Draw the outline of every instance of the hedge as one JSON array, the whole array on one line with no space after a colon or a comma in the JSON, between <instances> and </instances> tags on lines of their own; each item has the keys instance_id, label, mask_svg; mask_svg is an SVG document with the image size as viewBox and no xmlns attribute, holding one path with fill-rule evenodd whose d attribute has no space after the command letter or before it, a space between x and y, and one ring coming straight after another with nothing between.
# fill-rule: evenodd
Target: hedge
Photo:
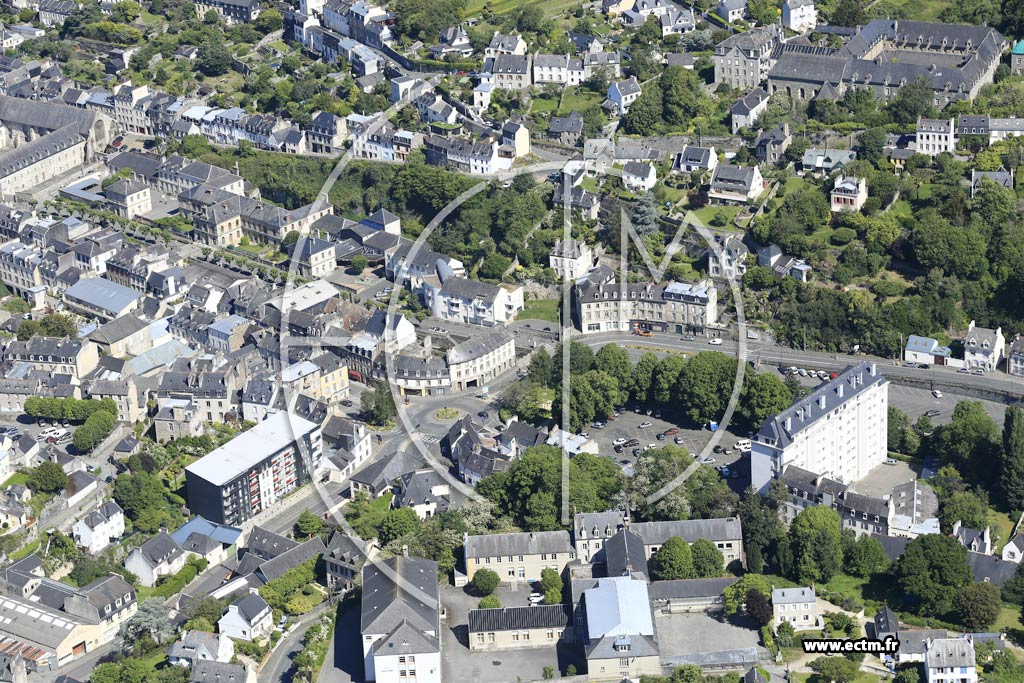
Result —
<instances>
[{"instance_id":1,"label":"hedge","mask_svg":"<svg viewBox=\"0 0 1024 683\"><path fill-rule=\"evenodd\" d=\"M187 561L186 565L173 576L166 577L159 582L153 591L153 596L167 598L179 592L193 580L195 579L197 575L207 567L208 561L202 558L192 557Z\"/></svg>"}]
</instances>

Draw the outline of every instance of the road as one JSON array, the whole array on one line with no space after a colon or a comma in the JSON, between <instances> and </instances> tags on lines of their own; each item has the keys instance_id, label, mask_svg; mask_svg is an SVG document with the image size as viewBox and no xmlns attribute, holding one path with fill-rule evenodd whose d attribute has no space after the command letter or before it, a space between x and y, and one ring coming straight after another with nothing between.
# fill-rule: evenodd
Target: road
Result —
<instances>
[{"instance_id":1,"label":"road","mask_svg":"<svg viewBox=\"0 0 1024 683\"><path fill-rule=\"evenodd\" d=\"M291 630L278 644L267 660L258 676L258 680L276 683L287 683L292 680L292 672L290 671L294 657L303 649L303 638L306 631L316 618L332 607L329 603L323 603L308 614L302 616Z\"/></svg>"}]
</instances>

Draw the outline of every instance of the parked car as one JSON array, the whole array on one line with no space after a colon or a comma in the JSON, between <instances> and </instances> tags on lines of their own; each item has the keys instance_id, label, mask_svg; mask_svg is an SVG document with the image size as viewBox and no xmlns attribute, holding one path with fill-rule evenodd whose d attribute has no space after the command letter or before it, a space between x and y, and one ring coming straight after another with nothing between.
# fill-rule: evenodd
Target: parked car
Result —
<instances>
[{"instance_id":1,"label":"parked car","mask_svg":"<svg viewBox=\"0 0 1024 683\"><path fill-rule=\"evenodd\" d=\"M932 390L931 395L932 393L933 397L937 399L941 399L943 396L942 392L938 390Z\"/></svg>"},{"instance_id":2,"label":"parked car","mask_svg":"<svg viewBox=\"0 0 1024 683\"><path fill-rule=\"evenodd\" d=\"M718 346L723 344L723 340L719 338L716 338L709 340L708 345Z\"/></svg>"},{"instance_id":3,"label":"parked car","mask_svg":"<svg viewBox=\"0 0 1024 683\"><path fill-rule=\"evenodd\" d=\"M488 420L490 416L488 411L481 411L478 413L478 417L483 420Z\"/></svg>"},{"instance_id":4,"label":"parked car","mask_svg":"<svg viewBox=\"0 0 1024 683\"><path fill-rule=\"evenodd\" d=\"M592 423L591 427L597 429L604 429L606 425L604 422L600 421L594 421L596 422Z\"/></svg>"},{"instance_id":5,"label":"parked car","mask_svg":"<svg viewBox=\"0 0 1024 683\"><path fill-rule=\"evenodd\" d=\"M917 363L913 362L904 362L902 367L911 368L915 368L917 367Z\"/></svg>"},{"instance_id":6,"label":"parked car","mask_svg":"<svg viewBox=\"0 0 1024 683\"><path fill-rule=\"evenodd\" d=\"M654 416L656 419L660 419L661 417L661 412L660 410L656 410L654 414Z\"/></svg>"},{"instance_id":7,"label":"parked car","mask_svg":"<svg viewBox=\"0 0 1024 683\"><path fill-rule=\"evenodd\" d=\"M713 457L707 456L709 457L698 458L698 462L701 464L712 465L716 463L716 459Z\"/></svg>"},{"instance_id":8,"label":"parked car","mask_svg":"<svg viewBox=\"0 0 1024 683\"><path fill-rule=\"evenodd\" d=\"M677 445L682 445L684 442L683 438L679 436L676 436L673 441Z\"/></svg>"},{"instance_id":9,"label":"parked car","mask_svg":"<svg viewBox=\"0 0 1024 683\"><path fill-rule=\"evenodd\" d=\"M986 373L985 372L984 370L980 368L976 368L971 371L971 374L975 375L982 376Z\"/></svg>"},{"instance_id":10,"label":"parked car","mask_svg":"<svg viewBox=\"0 0 1024 683\"><path fill-rule=\"evenodd\" d=\"M716 445L715 447L714 445L713 451L714 453L719 454L723 453L724 449L724 447L720 445Z\"/></svg>"},{"instance_id":11,"label":"parked car","mask_svg":"<svg viewBox=\"0 0 1024 683\"><path fill-rule=\"evenodd\" d=\"M647 429L651 427L652 427L652 423L649 421L645 421L641 423L640 422L639 428L642 429Z\"/></svg>"},{"instance_id":12,"label":"parked car","mask_svg":"<svg viewBox=\"0 0 1024 683\"><path fill-rule=\"evenodd\" d=\"M663 432L667 436L672 436L679 433L680 429L678 428L671 428Z\"/></svg>"},{"instance_id":13,"label":"parked car","mask_svg":"<svg viewBox=\"0 0 1024 683\"><path fill-rule=\"evenodd\" d=\"M643 451L644 450L640 448L636 448L632 450L632 456L637 457L641 455Z\"/></svg>"},{"instance_id":14,"label":"parked car","mask_svg":"<svg viewBox=\"0 0 1024 683\"><path fill-rule=\"evenodd\" d=\"M639 440L635 438L633 438L623 444L624 447L631 448L637 446L639 446Z\"/></svg>"},{"instance_id":15,"label":"parked car","mask_svg":"<svg viewBox=\"0 0 1024 683\"><path fill-rule=\"evenodd\" d=\"M749 450L751 447L751 441L746 439L737 441L733 446L738 450Z\"/></svg>"},{"instance_id":16,"label":"parked car","mask_svg":"<svg viewBox=\"0 0 1024 683\"><path fill-rule=\"evenodd\" d=\"M613 441L613 445L615 446L619 446L626 443L627 439L624 437L618 437Z\"/></svg>"},{"instance_id":17,"label":"parked car","mask_svg":"<svg viewBox=\"0 0 1024 683\"><path fill-rule=\"evenodd\" d=\"M658 433L655 438L659 441L663 441L667 438L666 437L663 433Z\"/></svg>"},{"instance_id":18,"label":"parked car","mask_svg":"<svg viewBox=\"0 0 1024 683\"><path fill-rule=\"evenodd\" d=\"M924 413L925 416L930 417L935 417L939 415L941 411L934 409L930 409Z\"/></svg>"},{"instance_id":19,"label":"parked car","mask_svg":"<svg viewBox=\"0 0 1024 683\"><path fill-rule=\"evenodd\" d=\"M884 462L884 464L889 465L896 465L900 462L898 460L891 458L887 458Z\"/></svg>"},{"instance_id":20,"label":"parked car","mask_svg":"<svg viewBox=\"0 0 1024 683\"><path fill-rule=\"evenodd\" d=\"M619 454L623 452L623 446L621 445L616 445L612 448L616 454Z\"/></svg>"},{"instance_id":21,"label":"parked car","mask_svg":"<svg viewBox=\"0 0 1024 683\"><path fill-rule=\"evenodd\" d=\"M350 400L346 399L340 402L342 406L347 407L351 407L354 403Z\"/></svg>"},{"instance_id":22,"label":"parked car","mask_svg":"<svg viewBox=\"0 0 1024 683\"><path fill-rule=\"evenodd\" d=\"M930 365L928 364L921 364L919 367L922 369L926 370L930 369Z\"/></svg>"}]
</instances>

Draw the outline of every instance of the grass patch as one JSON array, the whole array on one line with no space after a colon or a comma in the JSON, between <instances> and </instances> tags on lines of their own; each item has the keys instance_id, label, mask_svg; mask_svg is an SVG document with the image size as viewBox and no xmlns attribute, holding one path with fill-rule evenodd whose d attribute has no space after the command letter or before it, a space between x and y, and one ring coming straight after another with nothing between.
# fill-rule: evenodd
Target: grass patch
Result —
<instances>
[{"instance_id":1,"label":"grass patch","mask_svg":"<svg viewBox=\"0 0 1024 683\"><path fill-rule=\"evenodd\" d=\"M992 631L1006 631L1011 629L1018 630L1024 629L1021 618L1021 610L1019 608L1004 604L995 623L990 629Z\"/></svg>"},{"instance_id":2,"label":"grass patch","mask_svg":"<svg viewBox=\"0 0 1024 683\"><path fill-rule=\"evenodd\" d=\"M803 673L791 672L791 683L828 683L828 681L823 679L816 674L810 673ZM883 680L881 676L861 671L860 671L852 683L877 683ZM799 651L802 653L802 649Z\"/></svg>"},{"instance_id":3,"label":"grass patch","mask_svg":"<svg viewBox=\"0 0 1024 683\"><path fill-rule=\"evenodd\" d=\"M16 561L24 558L33 553L37 552L41 543L41 539L37 539L29 543L11 554L11 559Z\"/></svg>"},{"instance_id":4,"label":"grass patch","mask_svg":"<svg viewBox=\"0 0 1024 683\"><path fill-rule=\"evenodd\" d=\"M995 544L996 553L1000 554L1006 543L1010 540L1014 525L1014 521L1010 519L1006 513L1002 512L998 512L990 508L988 512L988 521L990 526L996 533L998 538Z\"/></svg>"},{"instance_id":5,"label":"grass patch","mask_svg":"<svg viewBox=\"0 0 1024 683\"><path fill-rule=\"evenodd\" d=\"M556 323L560 322L558 313L559 309L560 301L556 299L533 299L525 302L524 310L519 314L518 318L523 319L537 319Z\"/></svg>"},{"instance_id":6,"label":"grass patch","mask_svg":"<svg viewBox=\"0 0 1024 683\"><path fill-rule=\"evenodd\" d=\"M491 11L496 14L506 14L519 7L534 6L540 6L546 19L555 16L571 8L575 8L579 4L577 0L469 0L465 12L465 17L473 17L481 14L485 6L489 6Z\"/></svg>"},{"instance_id":7,"label":"grass patch","mask_svg":"<svg viewBox=\"0 0 1024 683\"><path fill-rule=\"evenodd\" d=\"M4 482L2 486L5 488L12 485L27 485L30 475L25 472L16 472Z\"/></svg>"},{"instance_id":8,"label":"grass patch","mask_svg":"<svg viewBox=\"0 0 1024 683\"><path fill-rule=\"evenodd\" d=\"M564 92L559 110L559 113L564 116L573 111L581 112L593 106L599 106L604 99L603 95L589 91L577 87L568 89Z\"/></svg>"},{"instance_id":9,"label":"grass patch","mask_svg":"<svg viewBox=\"0 0 1024 683\"><path fill-rule=\"evenodd\" d=\"M530 114L553 114L557 111L559 103L557 99L553 99L539 96L532 98L531 103Z\"/></svg>"},{"instance_id":10,"label":"grass patch","mask_svg":"<svg viewBox=\"0 0 1024 683\"><path fill-rule=\"evenodd\" d=\"M720 212L728 217L726 225L720 227L729 227L741 210L741 206L712 206L708 205L693 212L699 220L706 225L711 226L713 218Z\"/></svg>"}]
</instances>

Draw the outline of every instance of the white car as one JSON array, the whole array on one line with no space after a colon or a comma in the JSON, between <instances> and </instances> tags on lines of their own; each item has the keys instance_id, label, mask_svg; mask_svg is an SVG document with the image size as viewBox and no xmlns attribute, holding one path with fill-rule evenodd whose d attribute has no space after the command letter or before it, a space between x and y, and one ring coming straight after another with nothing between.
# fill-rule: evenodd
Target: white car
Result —
<instances>
[{"instance_id":1,"label":"white car","mask_svg":"<svg viewBox=\"0 0 1024 683\"><path fill-rule=\"evenodd\" d=\"M932 393L933 397L937 399L941 399L943 396L942 392L938 390L934 390L930 393Z\"/></svg>"},{"instance_id":2,"label":"white car","mask_svg":"<svg viewBox=\"0 0 1024 683\"><path fill-rule=\"evenodd\" d=\"M738 450L749 450L751 447L751 440L741 440L734 443L734 448Z\"/></svg>"},{"instance_id":3,"label":"white car","mask_svg":"<svg viewBox=\"0 0 1024 683\"><path fill-rule=\"evenodd\" d=\"M647 445L645 450L653 450L658 448L658 445L655 443L651 443Z\"/></svg>"},{"instance_id":4,"label":"white car","mask_svg":"<svg viewBox=\"0 0 1024 683\"><path fill-rule=\"evenodd\" d=\"M641 423L640 422L639 428L642 429L646 429L651 427L652 423L649 421L645 421Z\"/></svg>"},{"instance_id":5,"label":"white car","mask_svg":"<svg viewBox=\"0 0 1024 683\"><path fill-rule=\"evenodd\" d=\"M718 346L723 344L723 340L719 338L715 338L708 341L709 345L711 345Z\"/></svg>"},{"instance_id":6,"label":"white car","mask_svg":"<svg viewBox=\"0 0 1024 683\"><path fill-rule=\"evenodd\" d=\"M625 437L618 437L620 438L616 438L613 442L613 446L618 446L623 444L627 442L628 438L627 440Z\"/></svg>"},{"instance_id":7,"label":"white car","mask_svg":"<svg viewBox=\"0 0 1024 683\"><path fill-rule=\"evenodd\" d=\"M708 457L699 458L697 463L708 465L713 465L717 460L713 457L708 456Z\"/></svg>"}]
</instances>

